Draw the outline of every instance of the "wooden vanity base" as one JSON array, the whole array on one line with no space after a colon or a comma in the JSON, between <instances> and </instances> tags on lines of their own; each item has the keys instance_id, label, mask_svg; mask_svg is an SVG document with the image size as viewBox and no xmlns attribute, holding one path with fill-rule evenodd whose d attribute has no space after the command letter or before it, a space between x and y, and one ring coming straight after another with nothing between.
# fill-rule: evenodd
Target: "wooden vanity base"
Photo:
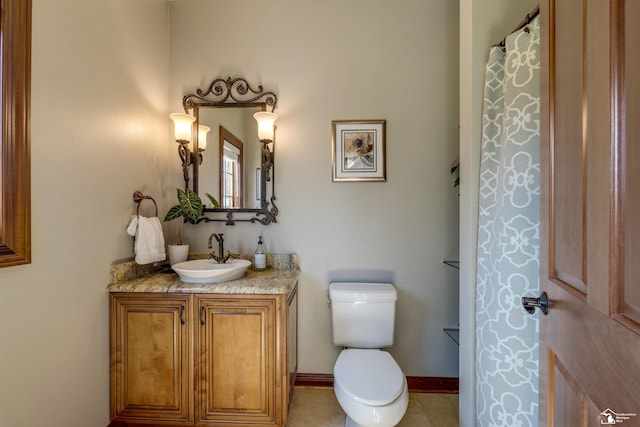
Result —
<instances>
[{"instance_id":1,"label":"wooden vanity base","mask_svg":"<svg viewBox=\"0 0 640 427\"><path fill-rule=\"evenodd\" d=\"M111 427L245 426L285 426L289 401L297 367L297 286L288 294L183 294L144 292L112 292L110 297L111 333Z\"/></svg>"}]
</instances>

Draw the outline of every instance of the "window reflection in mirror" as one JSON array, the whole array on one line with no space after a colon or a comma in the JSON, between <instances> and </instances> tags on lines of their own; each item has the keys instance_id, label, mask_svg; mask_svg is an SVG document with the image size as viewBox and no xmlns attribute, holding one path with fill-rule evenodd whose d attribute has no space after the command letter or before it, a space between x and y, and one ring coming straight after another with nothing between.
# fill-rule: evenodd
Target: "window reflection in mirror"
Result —
<instances>
[{"instance_id":1,"label":"window reflection in mirror","mask_svg":"<svg viewBox=\"0 0 640 427\"><path fill-rule=\"evenodd\" d=\"M243 208L242 194L243 190L243 181L242 177L243 169L243 158L244 144L237 138L222 126L220 126L219 139L220 143L221 171L220 178L221 182L220 191L221 202L223 208Z\"/></svg>"},{"instance_id":2,"label":"window reflection in mirror","mask_svg":"<svg viewBox=\"0 0 640 427\"><path fill-rule=\"evenodd\" d=\"M208 135L207 148L203 153L203 161L199 168L199 177L198 190L200 194L208 193L214 196L221 203L221 208L232 209L241 208L260 209L260 201L255 198L256 191L255 170L261 167L261 145L257 137L257 124L252 114L263 110L259 107L237 108L215 108L199 107L198 112L198 124L207 126L214 130Z\"/></svg>"}]
</instances>

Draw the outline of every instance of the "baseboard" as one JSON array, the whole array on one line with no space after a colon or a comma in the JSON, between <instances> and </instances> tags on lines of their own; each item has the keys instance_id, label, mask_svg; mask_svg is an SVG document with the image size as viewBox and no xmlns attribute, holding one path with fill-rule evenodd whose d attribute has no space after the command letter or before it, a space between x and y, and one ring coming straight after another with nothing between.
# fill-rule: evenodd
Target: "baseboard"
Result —
<instances>
[{"instance_id":1,"label":"baseboard","mask_svg":"<svg viewBox=\"0 0 640 427\"><path fill-rule=\"evenodd\" d=\"M295 386L313 387L322 388L333 388L333 374L324 374L302 373L298 372L296 377Z\"/></svg>"},{"instance_id":2,"label":"baseboard","mask_svg":"<svg viewBox=\"0 0 640 427\"><path fill-rule=\"evenodd\" d=\"M413 392L430 393L436 393L457 394L459 391L459 379L447 377L425 377L407 376L407 382L409 387L409 391ZM297 373L295 386L304 387L333 388L333 374Z\"/></svg>"},{"instance_id":3,"label":"baseboard","mask_svg":"<svg viewBox=\"0 0 640 427\"><path fill-rule=\"evenodd\" d=\"M459 394L459 379L451 377L427 377L407 376L407 383L411 392L435 393L452 394Z\"/></svg>"}]
</instances>

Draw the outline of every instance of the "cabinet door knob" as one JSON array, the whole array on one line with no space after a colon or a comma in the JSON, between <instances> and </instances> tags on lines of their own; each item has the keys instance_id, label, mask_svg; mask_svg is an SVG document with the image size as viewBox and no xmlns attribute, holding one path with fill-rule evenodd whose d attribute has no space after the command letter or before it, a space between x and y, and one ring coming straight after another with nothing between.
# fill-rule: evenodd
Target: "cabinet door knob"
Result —
<instances>
[{"instance_id":1,"label":"cabinet door knob","mask_svg":"<svg viewBox=\"0 0 640 427\"><path fill-rule=\"evenodd\" d=\"M180 307L179 315L180 321L180 322L183 326L185 323L184 316L185 306L183 305L181 306Z\"/></svg>"},{"instance_id":2,"label":"cabinet door knob","mask_svg":"<svg viewBox=\"0 0 640 427\"><path fill-rule=\"evenodd\" d=\"M205 309L203 305L202 307L201 305L199 314L200 320L200 324L203 325L205 324L205 321L203 316Z\"/></svg>"}]
</instances>

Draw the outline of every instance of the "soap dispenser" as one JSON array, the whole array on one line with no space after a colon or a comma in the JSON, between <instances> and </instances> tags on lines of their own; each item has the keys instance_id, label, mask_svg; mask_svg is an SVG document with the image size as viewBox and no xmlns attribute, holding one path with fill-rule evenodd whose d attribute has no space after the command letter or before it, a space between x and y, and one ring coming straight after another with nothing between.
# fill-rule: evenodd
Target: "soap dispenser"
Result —
<instances>
[{"instance_id":1,"label":"soap dispenser","mask_svg":"<svg viewBox=\"0 0 640 427\"><path fill-rule=\"evenodd\" d=\"M264 245L262 241L262 235L260 234L258 243L254 255L254 268L257 270L264 270L266 267L266 251Z\"/></svg>"}]
</instances>

